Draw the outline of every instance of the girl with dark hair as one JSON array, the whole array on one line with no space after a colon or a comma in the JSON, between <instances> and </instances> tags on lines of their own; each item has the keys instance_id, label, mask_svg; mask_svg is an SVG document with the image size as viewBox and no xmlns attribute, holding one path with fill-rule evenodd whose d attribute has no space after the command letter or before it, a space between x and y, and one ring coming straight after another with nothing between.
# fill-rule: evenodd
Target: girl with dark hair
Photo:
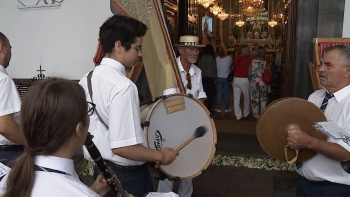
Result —
<instances>
[{"instance_id":1,"label":"girl with dark hair","mask_svg":"<svg viewBox=\"0 0 350 197\"><path fill-rule=\"evenodd\" d=\"M88 106L84 90L79 84L72 81L61 79L52 78L44 80L29 89L22 100L21 113L20 128L27 142L24 153L18 158L16 164L10 172L0 183L0 196L7 197L28 197L33 196L38 197L55 196L59 197L64 196L103 196L109 189L107 181L100 176L93 184L90 189L80 181L78 176L74 169L73 155L84 143L87 135L89 124L89 117L94 111L94 106Z\"/></svg>"},{"instance_id":2,"label":"girl with dark hair","mask_svg":"<svg viewBox=\"0 0 350 197\"><path fill-rule=\"evenodd\" d=\"M214 88L217 72L217 67L214 48L212 45L208 44L204 48L199 57L197 65L201 70L202 72L202 82L204 90L207 96L207 100L206 105L209 111L212 112L213 98L214 94Z\"/></svg>"}]
</instances>

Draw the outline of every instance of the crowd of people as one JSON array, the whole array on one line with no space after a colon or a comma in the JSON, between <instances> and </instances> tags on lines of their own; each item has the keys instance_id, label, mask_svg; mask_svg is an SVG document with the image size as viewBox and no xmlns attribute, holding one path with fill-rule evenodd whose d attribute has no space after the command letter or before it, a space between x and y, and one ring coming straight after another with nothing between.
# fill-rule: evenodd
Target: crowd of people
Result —
<instances>
[{"instance_id":1,"label":"crowd of people","mask_svg":"<svg viewBox=\"0 0 350 197\"><path fill-rule=\"evenodd\" d=\"M256 47L252 56L251 48L247 45L241 45L238 54L234 57L229 56L224 45L217 45L214 52L212 45L208 44L200 53L197 64L202 71L202 76L203 88L207 95L206 104L208 110L213 114L214 112L221 113L221 102L224 97L224 113L231 113L232 109L230 107L231 100L230 95L230 88L232 85L233 95L233 110L237 121L249 119L248 118L251 111L256 121L267 105L268 95L270 91L270 85L263 82L262 74L266 67L271 73L271 67L266 55L265 48L261 46ZM231 71L234 75L232 83L227 79ZM241 109L241 100L243 100L243 109ZM213 103L217 104L215 105L215 109L213 109ZM216 97L216 103L212 99Z\"/></svg>"},{"instance_id":2,"label":"crowd of people","mask_svg":"<svg viewBox=\"0 0 350 197\"><path fill-rule=\"evenodd\" d=\"M97 165L94 174L94 183L89 187L81 182L74 168L73 155L85 143L88 132L94 135L94 142L106 162L130 196L141 197L153 190L150 173L146 167L145 162L156 162L163 165L171 164L177 157L179 153L174 147L165 147L159 151L148 147L141 125L138 91L136 85L126 77L125 68L132 67L137 59L142 57L142 42L147 30L146 25L136 19L119 15L114 15L105 21L100 28L99 37L105 56L97 67L91 72L82 77L79 84L65 79L54 78L43 80L29 89L22 100L19 97L14 83L5 70L9 65L11 57L11 45L9 39L0 31L0 162L13 169L2 173L7 175L1 177L0 188L0 196L116 196L105 178L101 176ZM253 117L257 119L266 106L268 87L262 80L262 74L265 69L271 70L264 47L257 47L254 52L254 57L250 59L250 48L246 45L242 45L239 54L232 59L227 53L225 47L220 45L215 48L211 45L201 46L197 36L181 36L179 44L175 45L180 55L176 59L179 72L186 92L207 106L208 110L213 112L214 87L216 86L216 112L221 112L221 99L223 90L225 105L225 113L231 113L229 102L230 82L226 79L228 74L233 71L234 112L237 120L246 119L249 115L251 106ZM350 192L349 175L341 168L340 161L350 160L350 146L344 140L328 138L326 142L312 137L297 128L289 130L287 140L290 148L295 149L308 148L318 153L315 157L296 166L297 172L300 176L297 188L297 196L347 196ZM350 135L349 99L350 71L350 48L345 46L335 46L326 49L319 71L321 84L326 88L310 94L309 101L322 108L328 119L335 121ZM191 197L193 190L192 179L181 180L178 194L182 197ZM164 193L172 191L173 182L166 179L159 182L158 191ZM165 89L163 95L178 93L179 87ZM240 110L240 99L242 93L245 107ZM85 148L83 153L87 159L91 156Z\"/></svg>"}]
</instances>

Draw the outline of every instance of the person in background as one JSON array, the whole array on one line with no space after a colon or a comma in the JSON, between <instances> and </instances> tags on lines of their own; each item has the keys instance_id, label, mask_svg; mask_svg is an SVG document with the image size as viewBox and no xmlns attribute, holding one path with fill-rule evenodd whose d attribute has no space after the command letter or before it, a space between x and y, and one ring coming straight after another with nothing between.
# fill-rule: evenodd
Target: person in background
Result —
<instances>
[{"instance_id":1,"label":"person in background","mask_svg":"<svg viewBox=\"0 0 350 197\"><path fill-rule=\"evenodd\" d=\"M26 143L24 137L20 131L18 123L19 123L20 111L21 100L18 93L14 82L8 75L5 69L9 66L9 64L11 57L11 45L9 40L4 34L0 32L0 97L0 158L0 162L8 166L12 166L10 162L18 156L23 152L23 146Z\"/></svg>"},{"instance_id":2,"label":"person in background","mask_svg":"<svg viewBox=\"0 0 350 197\"><path fill-rule=\"evenodd\" d=\"M345 138L340 138L336 139L330 136L326 141L315 138L305 133L300 129L295 128L288 131L287 141L290 148L295 149L302 149L306 148L315 151L317 154L309 160L294 165L299 176L296 192L296 197L334 197L347 197L350 193L350 175L341 167L341 161L350 160L350 142ZM316 91L309 96L308 100L320 108L324 113L328 121L333 121L343 129L342 136L350 136L350 46L336 45L325 49L325 52L318 70L320 82L324 88ZM306 110L304 113L308 113Z\"/></svg>"},{"instance_id":3,"label":"person in background","mask_svg":"<svg viewBox=\"0 0 350 197\"><path fill-rule=\"evenodd\" d=\"M231 67L233 71L234 69L234 77L232 87L233 85L234 101L234 112L237 120L244 120L248 118L250 111L250 99L249 92L250 94L249 88L248 71L251 63L251 59L249 57L250 53L250 49L248 45L242 45L240 48L240 52L233 60L232 66ZM243 108L243 114L240 106L241 94L243 94L244 103Z\"/></svg>"},{"instance_id":4,"label":"person in background","mask_svg":"<svg viewBox=\"0 0 350 197\"><path fill-rule=\"evenodd\" d=\"M215 111L219 113L221 112L221 110L222 90L224 91L225 111L225 113L230 113L231 111L229 104L230 102L230 96L229 98L230 90L230 83L231 82L227 81L227 77L230 73L230 67L232 62L232 58L231 57L227 55L227 52L225 47L219 44L216 48L216 54L217 70L216 91L217 91L216 98L216 107Z\"/></svg>"},{"instance_id":5,"label":"person in background","mask_svg":"<svg viewBox=\"0 0 350 197\"><path fill-rule=\"evenodd\" d=\"M107 164L115 173L126 191L136 197L142 197L149 192L153 191L152 181L145 162L159 162L163 165L167 165L174 161L178 153L176 150L165 147L160 151L148 148L146 138L141 126L139 97L136 85L130 79L126 77L126 68L133 67L138 59L142 57L142 44L147 28L145 24L133 18L120 15L114 15L105 21L100 28L99 39L105 55L100 64L96 66L92 74L91 81L91 92L89 92L87 74L81 79L79 83L85 90L87 100L95 103L97 113L90 117L90 133L95 136L93 140ZM84 157L89 158L88 152L84 148ZM96 178L99 172L96 167L94 177ZM112 190L106 196L115 196Z\"/></svg>"},{"instance_id":6,"label":"person in background","mask_svg":"<svg viewBox=\"0 0 350 197\"><path fill-rule=\"evenodd\" d=\"M204 48L199 56L197 64L197 66L201 69L202 73L202 78L203 88L207 96L206 104L207 108L212 114L213 111L213 107L212 109L213 103L214 91L214 87L217 74L217 68L215 54L214 48L212 45L208 44Z\"/></svg>"},{"instance_id":7,"label":"person in background","mask_svg":"<svg viewBox=\"0 0 350 197\"><path fill-rule=\"evenodd\" d=\"M81 182L74 168L73 156L77 150L81 148L85 141L88 132L89 122L89 117L94 111L93 105L87 103L84 91L80 85L75 82L63 79L50 78L42 81L29 89L25 95L21 107L21 116L20 127L27 143L23 153L18 159L11 171L4 177L0 183L0 196L5 197L45 197L50 196L54 197L69 196L87 196L92 197L103 196L110 188L105 179L100 175L90 188L89 188Z\"/></svg>"},{"instance_id":8,"label":"person in background","mask_svg":"<svg viewBox=\"0 0 350 197\"><path fill-rule=\"evenodd\" d=\"M271 69L268 63L265 58L266 54L265 49L263 46L258 46L255 50L254 55L255 53L255 56L249 68L250 84L251 104L253 115L256 120L258 119L262 111L265 109L267 101L268 85L263 82L262 77L262 75L263 71L267 68L271 73Z\"/></svg>"},{"instance_id":9,"label":"person in background","mask_svg":"<svg viewBox=\"0 0 350 197\"><path fill-rule=\"evenodd\" d=\"M199 54L199 47L203 47L205 45L199 45L199 40L197 36L186 35L180 37L180 42L176 45L180 55L176 60L183 84L186 90L186 94L192 94L194 98L198 98L203 104L207 94L203 91L202 78L201 70L194 64L197 62L197 58ZM193 190L192 179L187 179L183 180L180 180L180 184L178 193L180 197L191 197ZM158 188L158 192L171 192L173 187L173 181L166 179L159 182ZM178 87L173 88L169 88L163 91L163 95L167 95L180 92Z\"/></svg>"}]
</instances>

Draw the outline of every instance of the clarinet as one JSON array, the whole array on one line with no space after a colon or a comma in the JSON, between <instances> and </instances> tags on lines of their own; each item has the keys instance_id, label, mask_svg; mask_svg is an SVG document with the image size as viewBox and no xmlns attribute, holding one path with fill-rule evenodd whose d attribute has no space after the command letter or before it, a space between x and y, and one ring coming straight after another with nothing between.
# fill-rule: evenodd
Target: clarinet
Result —
<instances>
[{"instance_id":1,"label":"clarinet","mask_svg":"<svg viewBox=\"0 0 350 197\"><path fill-rule=\"evenodd\" d=\"M99 151L92 140L93 136L88 132L86 140L84 144L88 151L91 157L94 161L97 167L107 181L109 185L117 197L128 197L128 193L123 189L119 180L116 175L110 167L106 165L106 164Z\"/></svg>"}]
</instances>

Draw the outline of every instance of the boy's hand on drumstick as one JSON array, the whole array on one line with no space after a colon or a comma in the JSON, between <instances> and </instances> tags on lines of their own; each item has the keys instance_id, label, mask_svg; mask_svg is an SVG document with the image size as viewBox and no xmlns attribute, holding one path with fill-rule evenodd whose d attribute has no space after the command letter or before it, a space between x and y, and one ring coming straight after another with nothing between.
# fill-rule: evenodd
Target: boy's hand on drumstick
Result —
<instances>
[{"instance_id":1,"label":"boy's hand on drumstick","mask_svg":"<svg viewBox=\"0 0 350 197\"><path fill-rule=\"evenodd\" d=\"M179 152L175 149L173 149L166 147L161 150L162 156L162 160L159 162L163 165L167 165L173 162L179 154Z\"/></svg>"}]
</instances>

